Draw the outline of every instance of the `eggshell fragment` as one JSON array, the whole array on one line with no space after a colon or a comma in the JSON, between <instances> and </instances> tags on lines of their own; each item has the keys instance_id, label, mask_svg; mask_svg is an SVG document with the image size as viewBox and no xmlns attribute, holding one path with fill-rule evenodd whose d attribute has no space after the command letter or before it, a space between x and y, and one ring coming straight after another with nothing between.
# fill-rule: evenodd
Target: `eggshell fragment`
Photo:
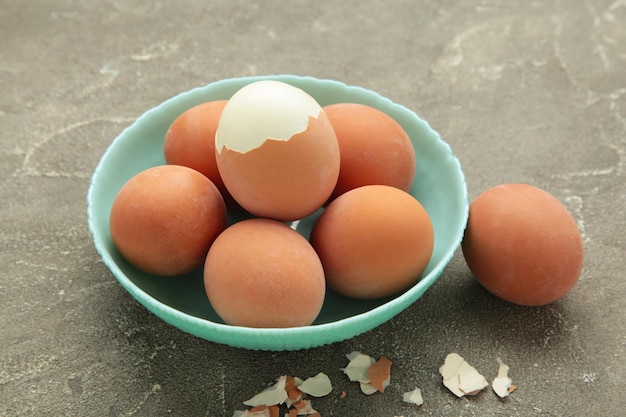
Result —
<instances>
[{"instance_id":1,"label":"eggshell fragment","mask_svg":"<svg viewBox=\"0 0 626 417\"><path fill-rule=\"evenodd\" d=\"M281 376L275 384L261 392L257 394L253 397L243 402L245 405L253 407L258 406L263 406L283 404L287 400L288 396L285 388L287 376Z\"/></svg>"},{"instance_id":2,"label":"eggshell fragment","mask_svg":"<svg viewBox=\"0 0 626 417\"><path fill-rule=\"evenodd\" d=\"M408 192L415 176L416 166L415 151L408 135L401 125L389 115L373 107L356 103L337 103L323 107L335 131L339 145L341 161L339 177L331 198L333 199L347 191L361 186L377 184L393 186Z\"/></svg>"},{"instance_id":3,"label":"eggshell fragment","mask_svg":"<svg viewBox=\"0 0 626 417\"><path fill-rule=\"evenodd\" d=\"M286 403L289 408L292 404L302 399L303 393L298 387L302 382L299 378L295 378L291 376L287 376L286 379L285 390L287 394L287 398Z\"/></svg>"},{"instance_id":4,"label":"eggshell fragment","mask_svg":"<svg viewBox=\"0 0 626 417\"><path fill-rule=\"evenodd\" d=\"M230 98L222 113L216 135L216 160L220 174L229 192L241 206L255 215L283 221L290 221L304 218L319 209L330 196L338 178L340 161L339 148L334 130L322 108L312 97L302 90L282 82L265 80L253 83L242 88Z\"/></svg>"},{"instance_id":5,"label":"eggshell fragment","mask_svg":"<svg viewBox=\"0 0 626 417\"><path fill-rule=\"evenodd\" d=\"M235 411L234 417L278 417L281 405L285 404L288 410L286 416L294 417L301 415L305 415L313 417L318 417L321 415L313 407L311 400L304 398L305 394L314 397L322 397L329 394L332 390L332 383L326 374L321 372L316 375L305 380L293 376L285 375L278 378L276 383L261 392L243 403L251 407L247 410L241 411L242 410Z\"/></svg>"},{"instance_id":6,"label":"eggshell fragment","mask_svg":"<svg viewBox=\"0 0 626 417\"><path fill-rule=\"evenodd\" d=\"M423 399L422 394L420 388L415 388L414 390L409 392L405 392L403 395L403 401L407 403L418 405L422 405L423 403Z\"/></svg>"},{"instance_id":7,"label":"eggshell fragment","mask_svg":"<svg viewBox=\"0 0 626 417\"><path fill-rule=\"evenodd\" d=\"M462 397L466 395L474 395L484 389L488 384L484 377L479 373L460 356L456 353L449 353L446 358L444 364L440 367L439 371L442 376L444 385L454 394L458 397Z\"/></svg>"},{"instance_id":8,"label":"eggshell fragment","mask_svg":"<svg viewBox=\"0 0 626 417\"><path fill-rule=\"evenodd\" d=\"M304 237L283 223L269 219L253 218L233 224L218 236L207 255L204 270L204 280L207 296L218 315L228 324L251 327L290 327L310 325L318 315L322 307L325 295L325 284L323 267L315 251Z\"/></svg>"},{"instance_id":9,"label":"eggshell fragment","mask_svg":"<svg viewBox=\"0 0 626 417\"><path fill-rule=\"evenodd\" d=\"M512 386L512 379L508 377L509 366L503 363L501 359L497 358L499 365L498 373L496 378L492 382L492 388L497 395L501 398L508 397L511 391L510 390Z\"/></svg>"},{"instance_id":10,"label":"eggshell fragment","mask_svg":"<svg viewBox=\"0 0 626 417\"><path fill-rule=\"evenodd\" d=\"M421 204L412 195L394 187L383 185L368 185L348 191L331 202L322 213L315 223L310 236L310 242L317 252L323 264L328 286L337 292L349 297L361 299L372 299L393 295L415 283L425 270L431 258L434 246L434 230L429 215Z\"/></svg>"},{"instance_id":11,"label":"eggshell fragment","mask_svg":"<svg viewBox=\"0 0 626 417\"><path fill-rule=\"evenodd\" d=\"M367 395L372 395L377 392L378 392L378 389L372 384L368 382L360 382L360 388L363 393Z\"/></svg>"},{"instance_id":12,"label":"eggshell fragment","mask_svg":"<svg viewBox=\"0 0 626 417\"><path fill-rule=\"evenodd\" d=\"M392 363L389 359L382 357L377 361L373 358L367 355L354 351L347 355L349 363L346 367L341 369L348 377L352 381L360 383L360 388L363 393L367 395L371 395L377 392L383 392L390 382L390 370Z\"/></svg>"},{"instance_id":13,"label":"eggshell fragment","mask_svg":"<svg viewBox=\"0 0 626 417\"><path fill-rule=\"evenodd\" d=\"M383 356L377 361L369 367L367 374L371 385L378 391L382 393L389 384L390 382L390 374L392 363L389 359Z\"/></svg>"},{"instance_id":14,"label":"eggshell fragment","mask_svg":"<svg viewBox=\"0 0 626 417\"><path fill-rule=\"evenodd\" d=\"M555 197L543 190L527 184L504 184L485 191L472 202L469 213L469 218L462 244L463 254L469 268L481 285L496 296L512 303L531 306L546 305L559 299L569 292L577 282L583 266L583 243L576 222L563 204Z\"/></svg>"},{"instance_id":15,"label":"eggshell fragment","mask_svg":"<svg viewBox=\"0 0 626 417\"><path fill-rule=\"evenodd\" d=\"M369 382L368 375L368 370L371 365L375 363L375 359L367 355L354 351L347 355L349 361L348 365L344 368L339 369L347 375L350 381Z\"/></svg>"},{"instance_id":16,"label":"eggshell fragment","mask_svg":"<svg viewBox=\"0 0 626 417\"><path fill-rule=\"evenodd\" d=\"M467 395L475 395L486 387L488 384L483 376L477 372L464 372L459 375L459 383L458 388Z\"/></svg>"},{"instance_id":17,"label":"eggshell fragment","mask_svg":"<svg viewBox=\"0 0 626 417\"><path fill-rule=\"evenodd\" d=\"M306 400L302 399L292 405L297 411L296 415L314 415L319 413L313 408L313 407L310 400Z\"/></svg>"},{"instance_id":18,"label":"eggshell fragment","mask_svg":"<svg viewBox=\"0 0 626 417\"><path fill-rule=\"evenodd\" d=\"M315 376L307 379L297 386L298 390L302 392L310 395L314 397L322 397L329 394L332 390L332 384L329 378L326 374L320 372Z\"/></svg>"}]
</instances>

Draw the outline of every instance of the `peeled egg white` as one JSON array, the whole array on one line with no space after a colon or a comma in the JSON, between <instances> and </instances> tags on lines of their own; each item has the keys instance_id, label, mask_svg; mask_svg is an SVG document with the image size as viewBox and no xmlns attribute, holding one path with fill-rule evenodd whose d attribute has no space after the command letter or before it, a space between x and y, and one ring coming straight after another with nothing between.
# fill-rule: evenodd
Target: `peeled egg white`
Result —
<instances>
[{"instance_id":1,"label":"peeled egg white","mask_svg":"<svg viewBox=\"0 0 626 417\"><path fill-rule=\"evenodd\" d=\"M227 111L222 114L215 140L218 153L225 146L229 149L244 153L260 146L268 139L287 141L295 134L306 131L310 117L317 119L322 108L313 98L302 90L282 82L268 80L253 83L241 88L230 100Z\"/></svg>"},{"instance_id":2,"label":"peeled egg white","mask_svg":"<svg viewBox=\"0 0 626 417\"><path fill-rule=\"evenodd\" d=\"M334 130L321 106L307 92L283 82L266 80L252 83L237 91L229 100L222 113L215 138L216 159L219 171L226 188L241 206L257 216L287 221L303 218L318 210L327 200L335 187L339 173L339 147Z\"/></svg>"}]
</instances>

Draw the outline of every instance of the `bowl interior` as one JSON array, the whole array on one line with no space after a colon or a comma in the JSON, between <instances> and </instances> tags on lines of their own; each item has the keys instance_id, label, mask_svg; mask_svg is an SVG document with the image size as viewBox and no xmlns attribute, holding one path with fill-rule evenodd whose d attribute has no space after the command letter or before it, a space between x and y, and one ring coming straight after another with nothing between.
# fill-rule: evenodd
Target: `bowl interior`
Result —
<instances>
[{"instance_id":1,"label":"bowl interior","mask_svg":"<svg viewBox=\"0 0 626 417\"><path fill-rule=\"evenodd\" d=\"M344 84L336 81L285 75L237 78L219 81L181 94L166 101L144 114L118 136L103 155L93 175L88 194L88 221L95 245L103 260L123 287L144 306L167 322L192 334L212 341L250 349L287 350L307 348L347 339L377 326L394 316L418 299L437 279L459 246L467 220L468 207L466 183L459 162L453 155L450 148L429 125L411 111L369 90ZM185 110L203 102L229 98L244 85L262 79L275 79L287 82L308 92L322 105L343 102L353 102L369 105L384 111L400 123L409 135L416 151L416 177L410 192L420 201L430 215L435 230L435 245L432 258L421 279L414 286L395 296L376 300L353 300L329 290L320 315L312 326L284 329L254 329L225 325L212 308L205 294L201 271L175 278L157 277L141 272L126 262L116 249L112 241L109 229L109 213L116 194L132 176L152 166L164 164L163 145L166 132L173 121ZM297 230L307 237L319 212L297 223ZM240 220L232 215L230 222Z\"/></svg>"}]
</instances>

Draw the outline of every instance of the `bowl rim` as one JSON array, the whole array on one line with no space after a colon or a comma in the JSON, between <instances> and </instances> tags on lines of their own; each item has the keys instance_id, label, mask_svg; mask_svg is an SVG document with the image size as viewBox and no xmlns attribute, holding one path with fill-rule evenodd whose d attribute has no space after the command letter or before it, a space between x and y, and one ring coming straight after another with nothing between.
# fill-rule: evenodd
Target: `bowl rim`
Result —
<instances>
[{"instance_id":1,"label":"bowl rim","mask_svg":"<svg viewBox=\"0 0 626 417\"><path fill-rule=\"evenodd\" d=\"M91 177L87 194L87 213L89 230L98 254L119 283L142 305L165 321L186 332L213 342L254 350L297 350L320 346L348 339L372 329L391 319L417 300L437 280L451 260L460 245L469 214L468 190L464 174L459 160L452 152L451 148L431 126L414 112L403 105L396 103L372 90L331 79L287 74L275 74L226 78L179 93L146 111L127 126L115 137L101 157ZM455 242L447 248L441 259L430 272L401 294L373 308L354 315L330 322L287 328L254 328L224 324L189 314L168 305L155 298L133 282L121 269L109 254L103 238L97 229L94 221L96 208L94 202L102 170L114 149L129 133L170 105L198 93L209 91L214 88L231 84L249 83L263 80L277 80L289 83L309 83L329 85L346 91L363 92L380 102L393 107L420 123L435 136L439 146L445 146L446 155L454 164L461 183L463 206L462 210L461 227L455 234ZM256 340L250 344L242 338L252 333L256 334L254 339L264 338L264 344ZM279 347L276 341L289 334L290 340ZM367 326L358 326L367 315ZM341 338L336 337L340 330ZM313 334L316 340L310 340ZM237 341L233 341L233 334Z\"/></svg>"}]
</instances>

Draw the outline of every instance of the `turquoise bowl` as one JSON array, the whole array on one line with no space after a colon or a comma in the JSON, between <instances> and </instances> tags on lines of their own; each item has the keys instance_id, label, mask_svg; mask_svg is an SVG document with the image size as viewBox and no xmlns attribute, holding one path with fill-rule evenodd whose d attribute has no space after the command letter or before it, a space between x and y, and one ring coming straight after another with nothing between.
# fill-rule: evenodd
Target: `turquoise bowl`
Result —
<instances>
[{"instance_id":1,"label":"turquoise bowl","mask_svg":"<svg viewBox=\"0 0 626 417\"><path fill-rule=\"evenodd\" d=\"M396 316L421 297L439 277L459 247L467 221L469 209L467 187L460 163L438 133L412 111L372 91L332 80L290 75L272 75L226 79L179 94L145 113L116 137L103 155L92 176L87 196L89 228L96 248L108 268L123 287L143 306L166 322L186 332L213 342L248 349L273 351L307 349L348 339L372 329ZM279 80L300 88L312 95L322 106L340 102L360 103L380 109L400 123L411 138L416 154L416 177L410 193L420 201L430 215L434 227L435 241L433 256L420 280L403 292L394 296L376 300L356 300L328 291L321 313L311 326L291 328L250 328L227 325L218 316L207 299L203 285L202 271L174 278L152 276L138 270L125 261L113 244L109 228L109 214L116 194L131 177L147 168L165 163L162 149L166 132L173 121L186 110L203 102L229 98L244 85L266 79ZM315 215L299 222L296 229L307 237L315 220Z\"/></svg>"}]
</instances>

